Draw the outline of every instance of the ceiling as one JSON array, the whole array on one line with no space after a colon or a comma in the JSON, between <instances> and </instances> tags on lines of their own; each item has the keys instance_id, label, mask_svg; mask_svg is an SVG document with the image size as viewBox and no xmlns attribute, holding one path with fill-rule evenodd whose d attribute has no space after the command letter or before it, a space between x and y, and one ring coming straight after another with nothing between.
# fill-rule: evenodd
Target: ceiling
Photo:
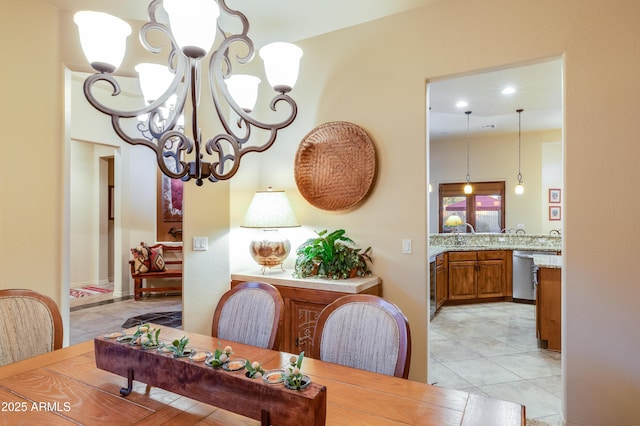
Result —
<instances>
[{"instance_id":1,"label":"ceiling","mask_svg":"<svg viewBox=\"0 0 640 426\"><path fill-rule=\"evenodd\" d=\"M522 132L562 128L562 59L548 61L489 72L485 72L432 82L429 86L429 132L431 140L465 136L467 129L467 120L465 111L471 111L469 118L470 134L479 134L513 132L518 132L518 115L516 110L522 108L521 122ZM504 95L500 92L507 86L513 87L516 91L509 95ZM468 106L459 108L455 104L462 100L468 101Z\"/></svg>"},{"instance_id":2,"label":"ceiling","mask_svg":"<svg viewBox=\"0 0 640 426\"><path fill-rule=\"evenodd\" d=\"M429 88L429 134L432 141L445 138L458 137L466 134L466 110L473 111L469 118L471 133L482 132L516 132L518 127L517 109L522 107L522 130L527 131L562 128L562 61L558 60L550 61L488 72L484 72L431 82ZM325 0L321 1L299 0L227 0L228 7L246 14L251 26L249 34L257 48L272 41L296 41L432 4L443 0ZM148 0L43 0L61 9L73 12L81 10L97 10L113 14L126 19L146 21ZM505 96L499 92L507 85L511 85L517 90L513 95ZM462 99L468 100L470 106L456 109L455 103ZM237 22L230 21L231 26Z\"/></svg>"},{"instance_id":3,"label":"ceiling","mask_svg":"<svg viewBox=\"0 0 640 426\"><path fill-rule=\"evenodd\" d=\"M324 0L320 1L302 0L227 0L227 4L231 9L240 11L246 15L250 23L251 29L249 34L257 47L273 41L284 41L293 42L384 17L424 6L441 0ZM116 15L122 18L144 21L148 20L147 7L151 0L43 0L61 9L73 11L86 10L96 10Z\"/></svg>"}]
</instances>

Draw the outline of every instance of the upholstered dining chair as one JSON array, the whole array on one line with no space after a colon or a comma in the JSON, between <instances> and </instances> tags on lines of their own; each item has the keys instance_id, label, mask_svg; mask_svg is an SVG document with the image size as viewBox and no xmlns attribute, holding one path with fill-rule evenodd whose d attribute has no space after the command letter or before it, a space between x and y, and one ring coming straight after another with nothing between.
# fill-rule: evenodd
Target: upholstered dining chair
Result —
<instances>
[{"instance_id":1,"label":"upholstered dining chair","mask_svg":"<svg viewBox=\"0 0 640 426\"><path fill-rule=\"evenodd\" d=\"M284 301L278 290L272 285L261 282L243 282L233 287L224 294L218 303L214 313L212 325L212 336L254 346L270 349L278 349L281 337L279 331L282 325L284 312Z\"/></svg>"},{"instance_id":2,"label":"upholstered dining chair","mask_svg":"<svg viewBox=\"0 0 640 426\"><path fill-rule=\"evenodd\" d=\"M312 357L321 360L407 379L409 370L411 353L411 338L408 320L396 305L378 296L362 294L342 296L324 308L318 316L313 342Z\"/></svg>"},{"instance_id":3,"label":"upholstered dining chair","mask_svg":"<svg viewBox=\"0 0 640 426\"><path fill-rule=\"evenodd\" d=\"M51 298L31 290L21 289L6 289L0 291L0 366L8 364L58 349L62 347L63 334L62 321L58 307Z\"/></svg>"}]
</instances>

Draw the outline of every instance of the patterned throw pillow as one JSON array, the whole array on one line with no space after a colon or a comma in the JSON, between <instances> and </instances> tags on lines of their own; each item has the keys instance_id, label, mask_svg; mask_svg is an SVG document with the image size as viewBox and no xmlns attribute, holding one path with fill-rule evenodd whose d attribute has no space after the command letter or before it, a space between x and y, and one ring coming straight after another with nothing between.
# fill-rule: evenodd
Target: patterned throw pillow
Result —
<instances>
[{"instance_id":1,"label":"patterned throw pillow","mask_svg":"<svg viewBox=\"0 0 640 426\"><path fill-rule=\"evenodd\" d=\"M166 270L165 262L163 256L163 252L162 248L149 248L149 252L150 262L152 272L158 272Z\"/></svg>"},{"instance_id":2,"label":"patterned throw pillow","mask_svg":"<svg viewBox=\"0 0 640 426\"><path fill-rule=\"evenodd\" d=\"M163 256L162 248L151 248L142 241L139 246L131 249L134 260L134 273L136 274L150 272L158 272L166 270L165 262Z\"/></svg>"}]
</instances>

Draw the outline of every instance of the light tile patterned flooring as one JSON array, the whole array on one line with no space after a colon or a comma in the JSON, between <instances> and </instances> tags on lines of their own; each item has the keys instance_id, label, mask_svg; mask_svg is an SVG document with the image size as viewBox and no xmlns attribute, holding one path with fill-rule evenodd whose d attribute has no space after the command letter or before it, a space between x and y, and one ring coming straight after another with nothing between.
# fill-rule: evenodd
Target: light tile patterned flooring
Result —
<instances>
[{"instance_id":1,"label":"light tile patterned flooring","mask_svg":"<svg viewBox=\"0 0 640 426\"><path fill-rule=\"evenodd\" d=\"M538 348L535 333L535 305L503 302L443 307L431 322L429 343L430 347L429 382L441 387L466 391L494 398L516 402L525 405L527 418L546 422L551 425L562 425L560 413L562 396L561 363L560 353Z\"/></svg>"},{"instance_id":2,"label":"light tile patterned flooring","mask_svg":"<svg viewBox=\"0 0 640 426\"><path fill-rule=\"evenodd\" d=\"M153 296L143 297L140 301L136 301L132 298L123 300L106 299L102 296L90 296L82 298L85 305L72 306L70 314L70 344L80 343L106 333L120 330L127 319L144 313L182 311L182 301L181 296Z\"/></svg>"}]
</instances>

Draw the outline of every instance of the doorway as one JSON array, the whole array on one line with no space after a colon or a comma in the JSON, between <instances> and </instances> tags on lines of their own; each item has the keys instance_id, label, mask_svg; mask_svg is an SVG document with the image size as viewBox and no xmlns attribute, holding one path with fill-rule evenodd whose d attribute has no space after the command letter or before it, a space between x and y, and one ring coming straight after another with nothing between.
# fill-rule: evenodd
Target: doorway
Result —
<instances>
[{"instance_id":1,"label":"doorway","mask_svg":"<svg viewBox=\"0 0 640 426\"><path fill-rule=\"evenodd\" d=\"M477 183L501 181L506 184L504 229L521 229L528 234L546 235L555 230L562 231L562 221L553 221L549 213L549 190L563 188L562 171L563 166L562 149L563 142L562 59L549 60L432 81L427 86L428 117L427 121L428 183L427 222L430 235L438 233L445 212L439 210L439 187L443 184L464 184L467 179ZM516 402L531 406L527 413L554 425L559 420L562 400L560 354L539 352L536 343L534 305L500 302L476 305L448 306L429 321L429 383L509 400L519 395ZM496 368L494 377L503 378L492 384L480 373ZM515 195L519 172L524 176L524 195ZM527 373L516 368L526 362L532 362ZM508 364L520 358L520 364ZM502 373L516 376L502 377Z\"/></svg>"},{"instance_id":2,"label":"doorway","mask_svg":"<svg viewBox=\"0 0 640 426\"><path fill-rule=\"evenodd\" d=\"M116 278L114 258L116 254L114 218L115 214L115 191L114 180L115 148L88 142L71 140L70 145L70 267L70 308L113 298Z\"/></svg>"}]
</instances>

